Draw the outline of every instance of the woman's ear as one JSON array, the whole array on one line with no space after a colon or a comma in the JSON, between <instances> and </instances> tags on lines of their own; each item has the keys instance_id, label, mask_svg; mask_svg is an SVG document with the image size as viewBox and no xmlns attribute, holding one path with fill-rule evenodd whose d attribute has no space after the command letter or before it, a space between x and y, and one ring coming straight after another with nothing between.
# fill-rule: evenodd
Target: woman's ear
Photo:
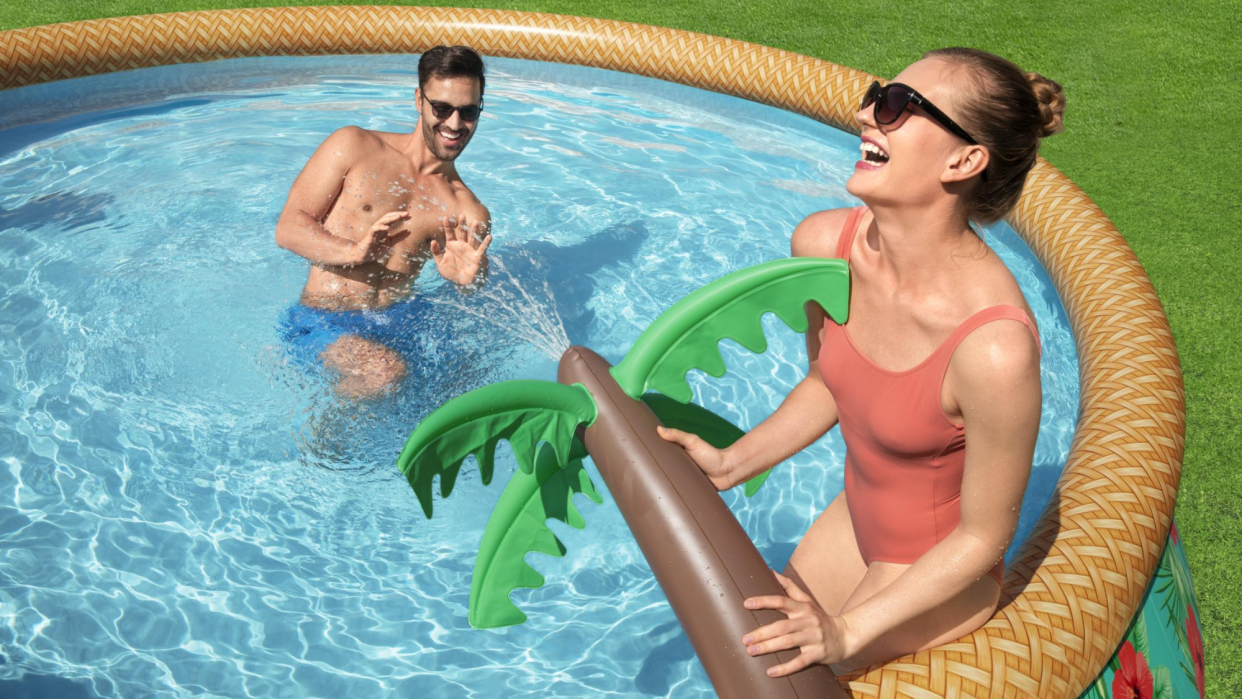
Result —
<instances>
[{"instance_id":1,"label":"woman's ear","mask_svg":"<svg viewBox=\"0 0 1242 699\"><path fill-rule=\"evenodd\" d=\"M969 145L958 149L951 155L941 176L942 183L947 183L964 181L981 174L985 171L989 162L990 156L986 148L979 145Z\"/></svg>"}]
</instances>

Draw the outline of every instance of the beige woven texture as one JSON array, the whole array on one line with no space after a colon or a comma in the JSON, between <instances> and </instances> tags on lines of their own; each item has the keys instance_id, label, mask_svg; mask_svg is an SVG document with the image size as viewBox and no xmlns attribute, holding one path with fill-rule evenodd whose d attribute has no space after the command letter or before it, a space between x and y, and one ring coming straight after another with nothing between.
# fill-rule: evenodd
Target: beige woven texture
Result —
<instances>
[{"instance_id":1,"label":"beige woven texture","mask_svg":"<svg viewBox=\"0 0 1242 699\"><path fill-rule=\"evenodd\" d=\"M880 665L841 681L855 697L1077 697L1113 654L1138 606L1169 531L1183 455L1184 402L1180 368L1170 329L1152 285L1129 247L1100 209L1064 175L1041 158L1009 223L1031 246L1053 279L1070 319L1078 346L1081 374L1081 417L1055 496L1006 575L1001 609L987 625L960 641ZM323 7L178 13L80 22L0 32L0 87L6 88L118 70L246 56L342 53L419 53L437 44L468 44L488 55L595 66L669 80L774 105L852 131L855 107L873 76L835 64L771 48L701 34L605 20L502 11L383 7Z\"/></svg>"}]
</instances>

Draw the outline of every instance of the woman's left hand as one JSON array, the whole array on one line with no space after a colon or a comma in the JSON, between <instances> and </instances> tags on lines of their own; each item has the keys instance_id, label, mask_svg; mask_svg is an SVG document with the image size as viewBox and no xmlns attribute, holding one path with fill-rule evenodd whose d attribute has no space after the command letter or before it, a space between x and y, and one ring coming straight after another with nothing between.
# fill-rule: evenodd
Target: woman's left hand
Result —
<instances>
[{"instance_id":1,"label":"woman's left hand","mask_svg":"<svg viewBox=\"0 0 1242 699\"><path fill-rule=\"evenodd\" d=\"M811 597L788 578L773 571L788 596L763 596L748 598L745 602L746 609L773 609L785 614L788 618L756 629L742 639L750 655L760 655L799 647L801 654L793 660L769 669L768 675L774 677L785 676L801 670L814 663L829 664L838 662L846 657L846 642L847 628L843 618L826 614Z\"/></svg>"}]
</instances>

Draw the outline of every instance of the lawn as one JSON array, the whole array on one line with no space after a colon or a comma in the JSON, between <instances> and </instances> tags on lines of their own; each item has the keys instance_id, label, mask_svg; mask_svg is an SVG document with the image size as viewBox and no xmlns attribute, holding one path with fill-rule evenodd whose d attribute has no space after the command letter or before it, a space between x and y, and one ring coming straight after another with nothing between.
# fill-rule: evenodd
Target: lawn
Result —
<instances>
[{"instance_id":1,"label":"lawn","mask_svg":"<svg viewBox=\"0 0 1242 699\"><path fill-rule=\"evenodd\" d=\"M1242 124L1236 105L1242 102L1242 35L1242 5L1235 0L1201 0L1188 4L1125 0L1048 0L1034 4L994 0L963 4L929 0L869 4L836 0L769 0L765 2L666 0L557 0L540 2L471 0L469 6L574 14L668 26L756 42L830 60L890 77L928 49L955 44L990 50L1063 83L1067 97L1066 132L1047 140L1042 153L1093 197L1134 248L1156 286L1174 330L1185 376L1188 422L1185 464L1176 517L1188 550L1201 607L1207 660L1207 696L1231 696L1228 687L1242 687L1242 581L1232 561L1242 559L1242 458L1242 435L1235 427L1242 416L1242 340L1230 325L1242 305L1242 257L1227 233L1241 220ZM43 0L29 3L7 0L0 4L0 30L54 22L179 10L317 4L325 2L206 0Z\"/></svg>"}]
</instances>

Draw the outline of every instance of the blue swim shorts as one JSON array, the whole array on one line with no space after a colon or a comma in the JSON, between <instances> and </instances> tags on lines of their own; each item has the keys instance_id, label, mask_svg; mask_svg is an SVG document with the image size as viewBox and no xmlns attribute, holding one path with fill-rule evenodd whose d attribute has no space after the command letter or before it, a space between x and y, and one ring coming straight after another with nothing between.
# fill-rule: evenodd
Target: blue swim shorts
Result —
<instances>
[{"instance_id":1,"label":"blue swim shorts","mask_svg":"<svg viewBox=\"0 0 1242 699\"><path fill-rule=\"evenodd\" d=\"M427 330L437 324L431 321L434 310L431 304L419 295L378 310L360 310L332 311L298 304L287 309L280 319L278 329L290 355L296 363L305 367L320 366L320 356L327 347L344 335L353 335L377 342L397 352L408 360L418 357L425 343Z\"/></svg>"}]
</instances>

